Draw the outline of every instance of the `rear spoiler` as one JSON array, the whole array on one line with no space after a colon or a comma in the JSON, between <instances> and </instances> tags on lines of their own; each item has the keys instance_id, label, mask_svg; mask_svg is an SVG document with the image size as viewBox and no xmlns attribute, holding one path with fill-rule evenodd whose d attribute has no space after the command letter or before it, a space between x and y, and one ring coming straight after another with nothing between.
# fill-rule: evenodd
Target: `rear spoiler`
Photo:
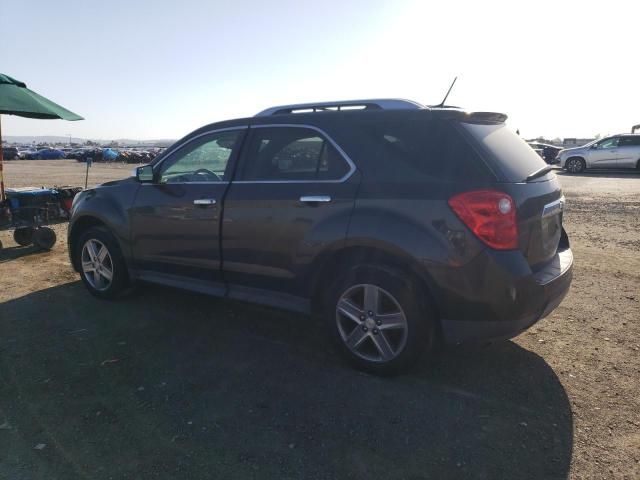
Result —
<instances>
[{"instance_id":1,"label":"rear spoiler","mask_svg":"<svg viewBox=\"0 0 640 480\"><path fill-rule=\"evenodd\" d=\"M493 112L472 112L466 114L462 121L466 123L483 124L489 124L504 123L508 118L506 114Z\"/></svg>"},{"instance_id":2,"label":"rear spoiler","mask_svg":"<svg viewBox=\"0 0 640 480\"><path fill-rule=\"evenodd\" d=\"M470 112L457 108L445 107L443 108L432 108L431 111L435 114L447 118L456 119L465 123L482 124L503 124L508 118L506 114L495 112Z\"/></svg>"}]
</instances>

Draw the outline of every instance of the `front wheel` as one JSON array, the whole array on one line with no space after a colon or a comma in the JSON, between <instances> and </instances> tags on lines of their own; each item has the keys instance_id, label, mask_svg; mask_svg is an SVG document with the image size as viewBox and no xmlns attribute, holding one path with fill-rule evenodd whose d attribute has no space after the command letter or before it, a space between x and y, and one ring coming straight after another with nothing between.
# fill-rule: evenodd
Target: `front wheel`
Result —
<instances>
[{"instance_id":1,"label":"front wheel","mask_svg":"<svg viewBox=\"0 0 640 480\"><path fill-rule=\"evenodd\" d=\"M129 279L125 262L116 240L108 230L100 227L95 227L88 230L80 236L75 252L77 264L84 284L91 294L99 298L108 299L113 299L127 287Z\"/></svg>"},{"instance_id":2,"label":"front wheel","mask_svg":"<svg viewBox=\"0 0 640 480\"><path fill-rule=\"evenodd\" d=\"M336 283L327 301L325 308L330 331L343 355L358 368L376 374L384 375L393 374L407 368L423 353L431 349L434 342L434 317L429 308L421 303L425 296L410 278L392 269L377 266L361 265L345 271Z\"/></svg>"},{"instance_id":3,"label":"front wheel","mask_svg":"<svg viewBox=\"0 0 640 480\"><path fill-rule=\"evenodd\" d=\"M572 157L567 160L565 166L568 172L573 173L582 173L586 169L586 165L584 159L576 157Z\"/></svg>"}]
</instances>

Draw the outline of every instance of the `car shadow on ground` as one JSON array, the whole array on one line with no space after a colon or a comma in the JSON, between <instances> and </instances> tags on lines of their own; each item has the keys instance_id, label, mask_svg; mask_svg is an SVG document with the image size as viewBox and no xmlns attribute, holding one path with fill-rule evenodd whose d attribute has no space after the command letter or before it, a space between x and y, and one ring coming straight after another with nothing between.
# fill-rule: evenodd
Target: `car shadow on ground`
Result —
<instances>
[{"instance_id":1,"label":"car shadow on ground","mask_svg":"<svg viewBox=\"0 0 640 480\"><path fill-rule=\"evenodd\" d=\"M4 263L10 261L26 256L37 253L42 253L44 250L34 245L28 246L11 246L0 249L0 263Z\"/></svg>"},{"instance_id":2,"label":"car shadow on ground","mask_svg":"<svg viewBox=\"0 0 640 480\"><path fill-rule=\"evenodd\" d=\"M429 365L425 358L414 372L394 378L379 378L352 370L329 347L321 324L295 314L156 287L146 287L134 295L113 303L93 299L78 282L43 290L0 305L0 430L0 478L16 478L25 473L34 478L302 478L487 478L567 478L573 445L571 408L566 394L553 370L542 358L510 341L485 348L450 350Z\"/></svg>"}]
</instances>

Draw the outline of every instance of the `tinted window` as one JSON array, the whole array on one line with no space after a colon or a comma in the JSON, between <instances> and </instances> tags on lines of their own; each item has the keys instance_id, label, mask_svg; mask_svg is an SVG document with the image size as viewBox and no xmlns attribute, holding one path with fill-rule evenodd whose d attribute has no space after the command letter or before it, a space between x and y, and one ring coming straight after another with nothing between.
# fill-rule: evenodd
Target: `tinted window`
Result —
<instances>
[{"instance_id":1,"label":"tinted window","mask_svg":"<svg viewBox=\"0 0 640 480\"><path fill-rule=\"evenodd\" d=\"M345 160L333 146L318 132L309 128L287 127L252 128L248 145L246 157L238 176L238 180L269 180L273 181L318 180L336 180L345 176L349 170L349 166Z\"/></svg>"},{"instance_id":2,"label":"tinted window","mask_svg":"<svg viewBox=\"0 0 640 480\"><path fill-rule=\"evenodd\" d=\"M178 183L213 182L226 180L227 167L234 147L241 130L234 130L209 134L189 142L172 154L161 164L160 177L160 183Z\"/></svg>"},{"instance_id":3,"label":"tinted window","mask_svg":"<svg viewBox=\"0 0 640 480\"><path fill-rule=\"evenodd\" d=\"M628 146L640 146L640 135L636 135L638 136L630 136L622 137L619 144L621 147Z\"/></svg>"},{"instance_id":4,"label":"tinted window","mask_svg":"<svg viewBox=\"0 0 640 480\"><path fill-rule=\"evenodd\" d=\"M389 178L425 175L442 180L477 179L488 179L491 175L486 166L473 149L452 124L446 121L418 119L406 118L387 118L365 126L368 138L373 141L370 155L378 156L378 164L384 166L385 170L380 175ZM534 152L527 146L531 153Z\"/></svg>"},{"instance_id":5,"label":"tinted window","mask_svg":"<svg viewBox=\"0 0 640 480\"><path fill-rule=\"evenodd\" d=\"M463 127L479 142L481 148L486 152L487 156L493 159L504 176L506 181L521 182L531 174L547 166L540 156L523 140L518 135L503 124L482 124L462 123Z\"/></svg>"}]
</instances>

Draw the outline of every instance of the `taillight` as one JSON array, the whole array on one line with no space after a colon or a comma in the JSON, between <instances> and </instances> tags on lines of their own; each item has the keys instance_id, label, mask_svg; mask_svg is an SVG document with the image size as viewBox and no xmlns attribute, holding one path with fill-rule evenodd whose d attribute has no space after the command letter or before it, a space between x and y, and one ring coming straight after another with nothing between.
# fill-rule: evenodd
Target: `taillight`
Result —
<instances>
[{"instance_id":1,"label":"taillight","mask_svg":"<svg viewBox=\"0 0 640 480\"><path fill-rule=\"evenodd\" d=\"M516 220L516 208L513 199L505 193L493 190L478 190L457 194L448 200L449 205L466 226L483 242L490 247L497 250L518 249L518 232Z\"/></svg>"}]
</instances>

